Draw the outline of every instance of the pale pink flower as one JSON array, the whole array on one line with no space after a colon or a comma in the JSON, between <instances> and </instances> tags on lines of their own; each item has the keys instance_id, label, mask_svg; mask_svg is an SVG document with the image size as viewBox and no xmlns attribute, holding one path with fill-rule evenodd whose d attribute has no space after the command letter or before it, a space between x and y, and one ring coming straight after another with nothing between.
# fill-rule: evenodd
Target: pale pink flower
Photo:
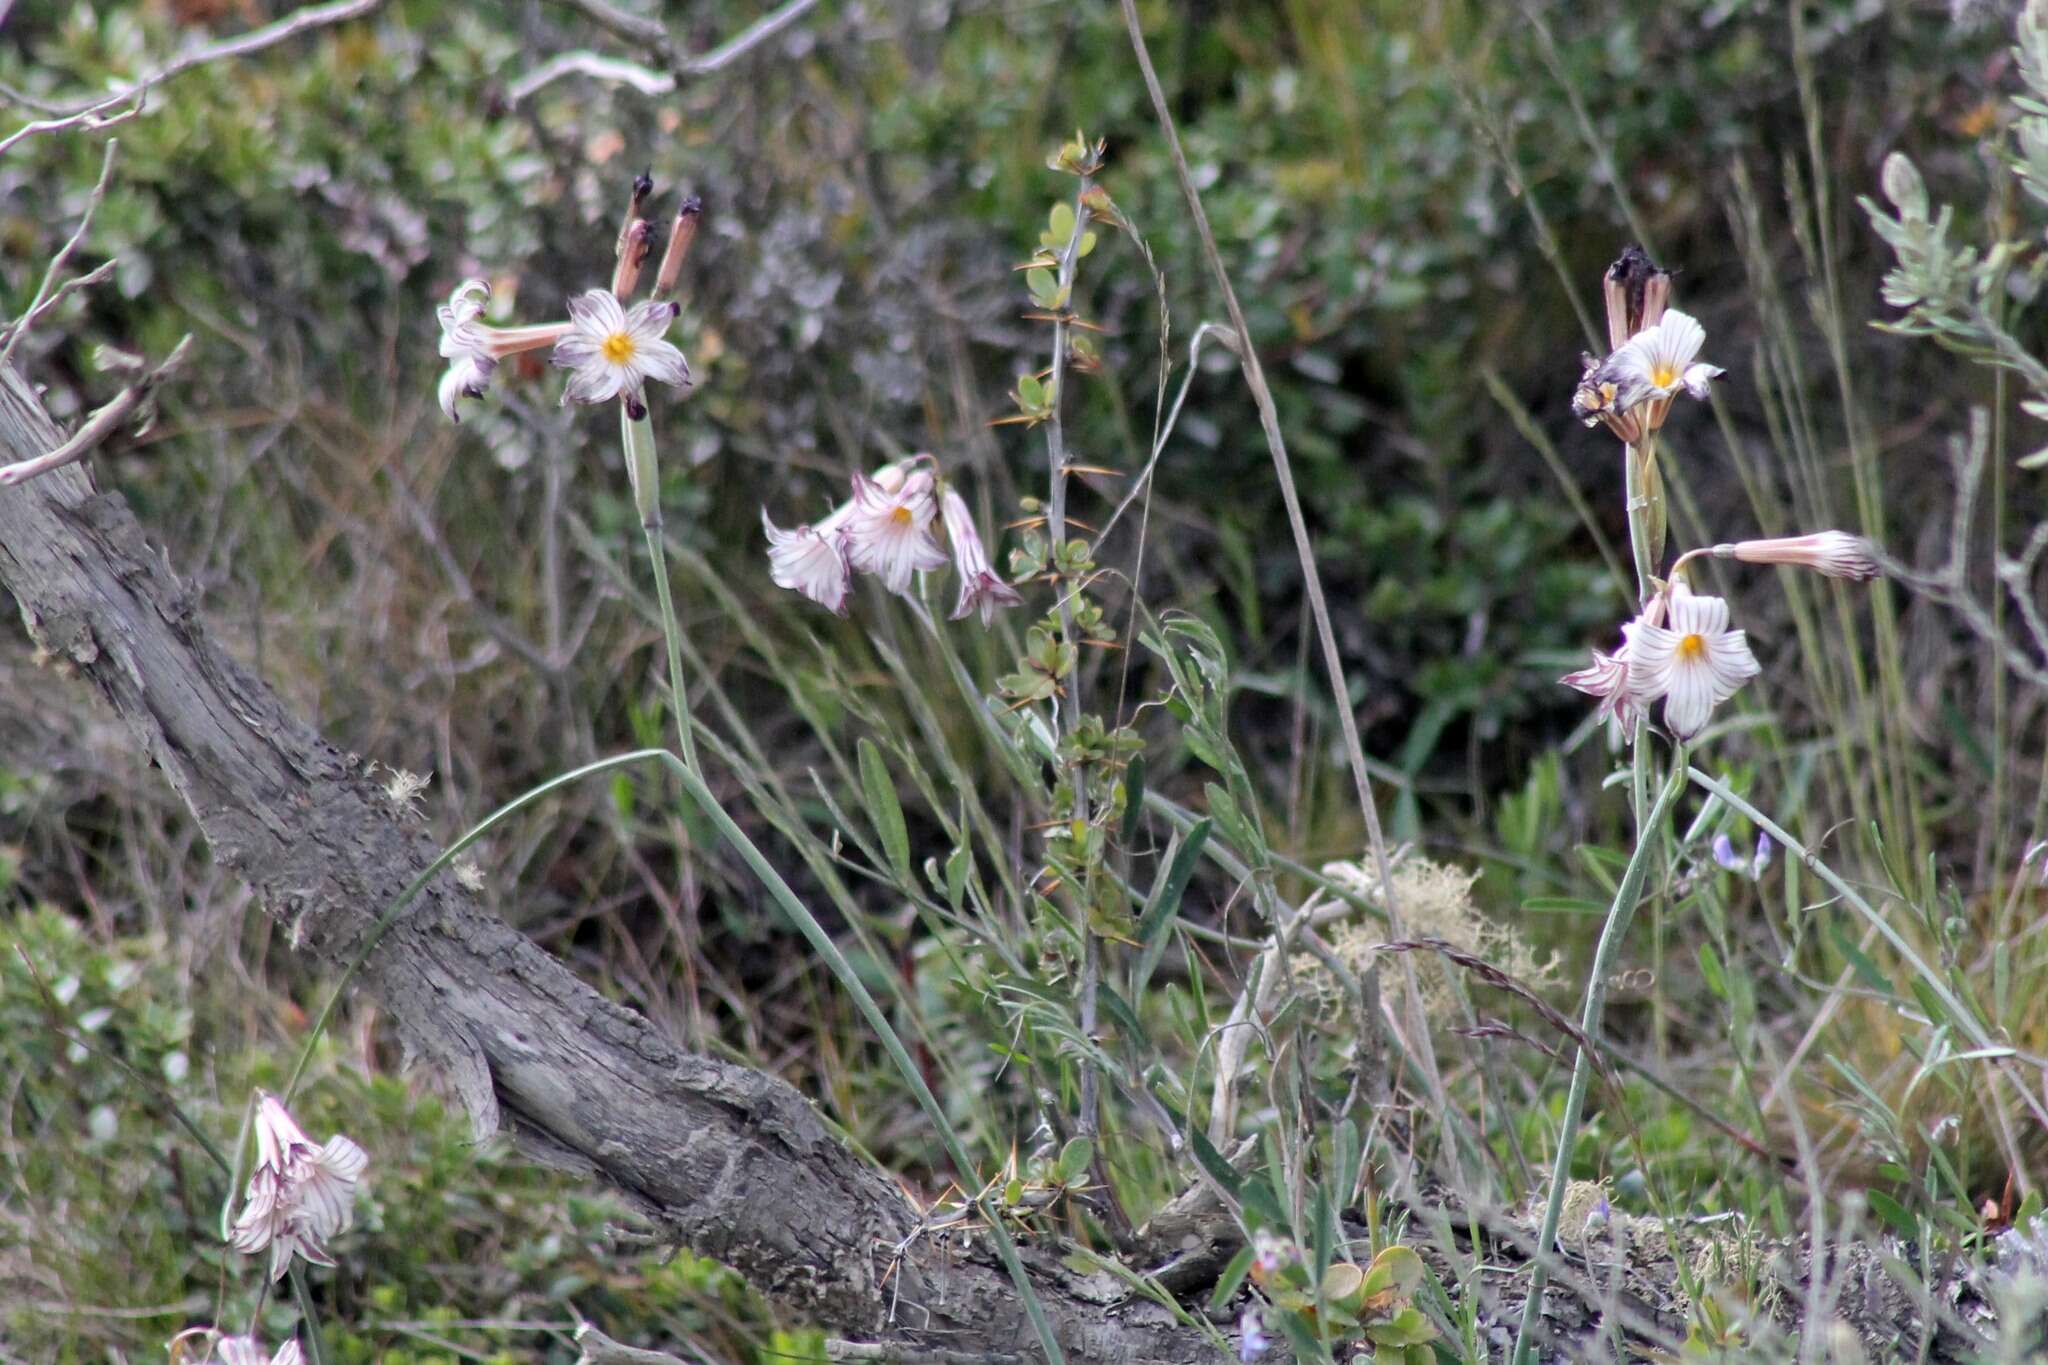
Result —
<instances>
[{"instance_id":1,"label":"pale pink flower","mask_svg":"<svg viewBox=\"0 0 2048 1365\"><path fill-rule=\"evenodd\" d=\"M287 1342L273 1355L267 1353L258 1339L252 1336L222 1336L213 1347L213 1358L221 1365L302 1365L302 1352L296 1338Z\"/></svg>"},{"instance_id":2,"label":"pale pink flower","mask_svg":"<svg viewBox=\"0 0 2048 1365\"><path fill-rule=\"evenodd\" d=\"M1588 667L1563 676L1559 681L1599 700L1597 719L1610 725L1610 742L1617 744L1632 737L1644 712L1627 690L1629 646L1624 637L1624 642L1611 656L1596 650ZM1662 625L1666 608L1665 597L1659 595L1652 598L1641 619L1652 625Z\"/></svg>"},{"instance_id":3,"label":"pale pink flower","mask_svg":"<svg viewBox=\"0 0 2048 1365\"><path fill-rule=\"evenodd\" d=\"M907 593L913 573L943 567L947 557L937 544L931 528L937 512L933 494L934 478L928 469L909 474L894 490L857 473L854 478L854 498L846 526L847 553L853 569L875 574L891 592Z\"/></svg>"},{"instance_id":4,"label":"pale pink flower","mask_svg":"<svg viewBox=\"0 0 2048 1365\"><path fill-rule=\"evenodd\" d=\"M596 403L623 396L629 415L636 420L645 415L643 388L648 379L679 387L693 383L683 352L663 338L681 308L673 302L643 301L627 312L610 290L592 289L568 302L572 322L555 344L551 363L572 371L561 402Z\"/></svg>"},{"instance_id":5,"label":"pale pink flower","mask_svg":"<svg viewBox=\"0 0 2048 1365\"><path fill-rule=\"evenodd\" d=\"M1599 721L1617 726L1624 737L1632 734L1642 712L1628 692L1627 645L1611 656L1595 650L1589 667L1562 676L1558 681L1598 700L1597 717Z\"/></svg>"},{"instance_id":6,"label":"pale pink flower","mask_svg":"<svg viewBox=\"0 0 2048 1365\"><path fill-rule=\"evenodd\" d=\"M334 1135L322 1146L314 1146L275 1097L259 1091L255 1125L259 1157L246 1191L243 1209L232 1229L230 1244L239 1252L253 1255L267 1246L271 1249L270 1279L281 1279L294 1252L313 1264L333 1266L324 1246L326 1239L347 1228L351 1222L354 1189L368 1162L365 1152L346 1136Z\"/></svg>"},{"instance_id":7,"label":"pale pink flower","mask_svg":"<svg viewBox=\"0 0 2048 1365\"><path fill-rule=\"evenodd\" d=\"M1785 565L1810 569L1831 577L1858 580L1874 579L1882 572L1868 541L1860 537L1839 531L1830 530L1797 537L1754 540L1714 546L1712 552L1716 557L1731 558L1750 563Z\"/></svg>"},{"instance_id":8,"label":"pale pink flower","mask_svg":"<svg viewBox=\"0 0 2048 1365\"><path fill-rule=\"evenodd\" d=\"M1020 594L994 572L968 507L957 492L948 487L941 500L943 519L956 570L961 578L959 598L950 619L959 620L979 610L984 627L991 625L996 608L1019 605L1023 600Z\"/></svg>"},{"instance_id":9,"label":"pale pink flower","mask_svg":"<svg viewBox=\"0 0 2048 1365\"><path fill-rule=\"evenodd\" d=\"M1727 603L1721 598L1692 594L1680 580L1672 585L1668 628L1642 618L1623 627L1628 649L1628 686L1631 697L1641 706L1662 697L1664 724L1678 740L1690 739L1706 725L1714 707L1730 697L1760 671L1742 630L1730 629Z\"/></svg>"},{"instance_id":10,"label":"pale pink flower","mask_svg":"<svg viewBox=\"0 0 2048 1365\"><path fill-rule=\"evenodd\" d=\"M775 526L763 508L762 521L770 543L769 555L772 581L778 586L795 591L842 616L852 570L840 529L823 522L786 531Z\"/></svg>"}]
</instances>

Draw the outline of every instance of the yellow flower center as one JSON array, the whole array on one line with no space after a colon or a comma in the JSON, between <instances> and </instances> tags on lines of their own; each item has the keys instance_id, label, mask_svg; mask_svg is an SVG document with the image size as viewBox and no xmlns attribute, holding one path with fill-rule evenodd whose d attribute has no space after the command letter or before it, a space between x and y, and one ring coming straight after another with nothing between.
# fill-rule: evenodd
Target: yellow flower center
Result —
<instances>
[{"instance_id":1,"label":"yellow flower center","mask_svg":"<svg viewBox=\"0 0 2048 1365\"><path fill-rule=\"evenodd\" d=\"M622 331L609 334L601 344L600 351L604 359L612 365L621 366L627 363L634 355L637 348L633 336Z\"/></svg>"},{"instance_id":2,"label":"yellow flower center","mask_svg":"<svg viewBox=\"0 0 2048 1365\"><path fill-rule=\"evenodd\" d=\"M1705 656L1707 649L1707 641L1703 635L1696 633L1689 633L1680 639L1676 648L1676 653L1679 659L1686 662L1696 662Z\"/></svg>"},{"instance_id":3,"label":"yellow flower center","mask_svg":"<svg viewBox=\"0 0 2048 1365\"><path fill-rule=\"evenodd\" d=\"M911 509L904 505L899 505L890 512L890 519L897 527L909 527L913 521L913 515Z\"/></svg>"},{"instance_id":4,"label":"yellow flower center","mask_svg":"<svg viewBox=\"0 0 2048 1365\"><path fill-rule=\"evenodd\" d=\"M1660 388L1668 388L1678 384L1680 377L1679 371L1668 365L1659 365L1652 371L1651 380L1653 385Z\"/></svg>"}]
</instances>

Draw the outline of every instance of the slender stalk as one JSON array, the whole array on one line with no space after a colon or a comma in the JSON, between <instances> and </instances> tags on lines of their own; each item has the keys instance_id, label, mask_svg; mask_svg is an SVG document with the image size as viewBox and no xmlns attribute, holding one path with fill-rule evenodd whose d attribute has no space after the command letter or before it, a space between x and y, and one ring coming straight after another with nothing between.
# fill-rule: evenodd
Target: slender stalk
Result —
<instances>
[{"instance_id":1,"label":"slender stalk","mask_svg":"<svg viewBox=\"0 0 2048 1365\"><path fill-rule=\"evenodd\" d=\"M1047 508L1047 527L1050 561L1056 564L1066 540L1067 456L1062 415L1070 334L1071 290L1090 216L1086 200L1092 179L1082 175L1074 202L1074 225L1059 257L1057 284L1062 302L1056 307L1049 382L1050 410L1045 426L1050 481ZM1074 896L1081 936L1082 958L1078 1005L1079 1025L1083 1036L1093 1040L1097 1027L1102 948L1091 928L1092 882L1084 879ZM1057 587L1057 609L1063 645L1072 652L1076 664L1059 698L1063 729L1070 734L1079 726L1082 712L1080 655L1074 631L1071 587L1062 581ZM1096 1137L1099 1123L1100 1079L1094 1067L1085 1058L1081 1060L1079 1131L1081 1136ZM1072 816L1077 825L1086 825L1090 814L1085 772L1078 765L1070 778L1073 795Z\"/></svg>"},{"instance_id":2,"label":"slender stalk","mask_svg":"<svg viewBox=\"0 0 2048 1365\"><path fill-rule=\"evenodd\" d=\"M1637 842L1609 911L1589 977L1581 1022L1582 1033L1597 1044L1604 1006L1615 961L1639 900L1655 842L1652 835L1684 784L1686 769L1682 750L1675 756L1671 775L1639 831ZM1528 1293L1512 1359L1518 1365L1531 1359L1531 1334L1539 1313L1547 1276L1545 1259L1555 1247L1565 1191L1569 1180L1579 1121L1594 1067L1593 1055L1581 1048L1577 1054L1560 1130L1545 1214L1538 1237Z\"/></svg>"},{"instance_id":3,"label":"slender stalk","mask_svg":"<svg viewBox=\"0 0 2048 1365\"><path fill-rule=\"evenodd\" d=\"M622 441L656 586L666 648L669 690L682 759L693 772L701 772L696 751L691 713L680 660L680 631L667 569L658 492L658 461L654 435L649 419L633 420L621 405Z\"/></svg>"},{"instance_id":4,"label":"slender stalk","mask_svg":"<svg viewBox=\"0 0 2048 1365\"><path fill-rule=\"evenodd\" d=\"M1379 891L1393 936L1403 937L1391 865L1346 676L1274 402L1244 314L1223 261L1144 37L1135 0L1120 0L1127 32L1207 263L1224 300L1236 343L1233 347L1257 409L1290 526L1360 809L1365 821ZM1431 1098L1442 1109L1448 1102L1434 1051L1414 964L1404 956L1402 966L1415 1050L1430 1081Z\"/></svg>"},{"instance_id":5,"label":"slender stalk","mask_svg":"<svg viewBox=\"0 0 2048 1365\"><path fill-rule=\"evenodd\" d=\"M294 1259L289 1268L289 1275L305 1333L304 1342L304 1353L309 1365L327 1365L323 1337L305 1273L301 1264Z\"/></svg>"}]
</instances>

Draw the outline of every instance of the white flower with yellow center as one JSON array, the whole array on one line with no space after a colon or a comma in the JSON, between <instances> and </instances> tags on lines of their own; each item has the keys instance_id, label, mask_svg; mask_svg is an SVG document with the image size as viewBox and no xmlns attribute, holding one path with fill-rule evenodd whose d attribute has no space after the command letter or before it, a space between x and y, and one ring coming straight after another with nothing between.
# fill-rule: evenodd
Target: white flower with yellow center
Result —
<instances>
[{"instance_id":1,"label":"white flower with yellow center","mask_svg":"<svg viewBox=\"0 0 2048 1365\"><path fill-rule=\"evenodd\" d=\"M597 403L621 396L635 421L645 415L644 384L650 379L674 386L687 386L692 383L689 367L681 351L663 338L681 308L673 302L646 300L627 311L609 290L595 288L569 301L570 327L554 345L552 364L572 371L562 402Z\"/></svg>"},{"instance_id":2,"label":"white flower with yellow center","mask_svg":"<svg viewBox=\"0 0 2048 1365\"><path fill-rule=\"evenodd\" d=\"M1725 372L1720 368L1696 359L1705 341L1705 328L1691 315L1676 309L1665 312L1656 324L1636 333L1603 367L1618 389L1618 406L1625 411L1643 401L1672 398L1681 389L1694 399L1706 399L1711 381Z\"/></svg>"},{"instance_id":3,"label":"white flower with yellow center","mask_svg":"<svg viewBox=\"0 0 2048 1365\"><path fill-rule=\"evenodd\" d=\"M852 568L877 575L891 592L906 593L913 573L941 568L948 560L931 531L938 510L933 496L934 478L928 470L917 470L892 490L858 473L854 478L854 496L846 527L847 552Z\"/></svg>"},{"instance_id":4,"label":"white flower with yellow center","mask_svg":"<svg viewBox=\"0 0 2048 1365\"><path fill-rule=\"evenodd\" d=\"M1625 626L1629 694L1640 706L1662 697L1664 722L1674 737L1687 741L1705 727L1715 706L1729 698L1760 670L1742 630L1730 629L1728 607L1724 598L1693 595L1680 580L1672 587L1667 625L1658 625L1642 618Z\"/></svg>"}]
</instances>

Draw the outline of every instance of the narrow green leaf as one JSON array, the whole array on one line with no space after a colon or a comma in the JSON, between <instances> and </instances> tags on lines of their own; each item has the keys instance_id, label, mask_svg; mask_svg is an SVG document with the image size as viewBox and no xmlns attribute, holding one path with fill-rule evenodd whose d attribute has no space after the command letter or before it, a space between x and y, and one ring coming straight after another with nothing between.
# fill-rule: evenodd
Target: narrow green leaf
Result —
<instances>
[{"instance_id":1,"label":"narrow green leaf","mask_svg":"<svg viewBox=\"0 0 2048 1365\"><path fill-rule=\"evenodd\" d=\"M1715 997L1726 1000L1728 992L1723 969L1718 955L1710 944L1702 942L1698 950L1698 958L1705 984Z\"/></svg>"},{"instance_id":2,"label":"narrow green leaf","mask_svg":"<svg viewBox=\"0 0 2048 1365\"><path fill-rule=\"evenodd\" d=\"M1147 767L1144 753L1139 753L1132 758L1125 770L1124 781L1126 804L1119 836L1121 842L1127 847L1135 841L1142 815L1146 787Z\"/></svg>"},{"instance_id":3,"label":"narrow green leaf","mask_svg":"<svg viewBox=\"0 0 2048 1365\"><path fill-rule=\"evenodd\" d=\"M1140 958L1133 970L1131 997L1135 1000L1141 995L1164 950L1168 927L1178 911L1213 826L1213 821L1206 817L1197 821L1170 852L1167 864L1156 882L1138 926L1136 936L1141 946Z\"/></svg>"},{"instance_id":4,"label":"narrow green leaf","mask_svg":"<svg viewBox=\"0 0 2048 1365\"><path fill-rule=\"evenodd\" d=\"M1235 1297L1247 1276L1255 1253L1253 1247L1248 1244L1241 1248L1228 1263L1218 1280L1208 1302L1208 1311L1213 1314L1222 1313Z\"/></svg>"},{"instance_id":5,"label":"narrow green leaf","mask_svg":"<svg viewBox=\"0 0 2048 1365\"><path fill-rule=\"evenodd\" d=\"M1883 1192L1872 1190L1866 1194L1870 1207L1901 1236L1909 1241L1918 1240L1920 1231L1917 1220L1896 1200Z\"/></svg>"},{"instance_id":6,"label":"narrow green leaf","mask_svg":"<svg viewBox=\"0 0 2048 1365\"><path fill-rule=\"evenodd\" d=\"M902 883L910 881L910 861L907 828L895 787L879 749L871 740L863 736L858 741L858 764L870 820L874 825L892 869Z\"/></svg>"}]
</instances>

